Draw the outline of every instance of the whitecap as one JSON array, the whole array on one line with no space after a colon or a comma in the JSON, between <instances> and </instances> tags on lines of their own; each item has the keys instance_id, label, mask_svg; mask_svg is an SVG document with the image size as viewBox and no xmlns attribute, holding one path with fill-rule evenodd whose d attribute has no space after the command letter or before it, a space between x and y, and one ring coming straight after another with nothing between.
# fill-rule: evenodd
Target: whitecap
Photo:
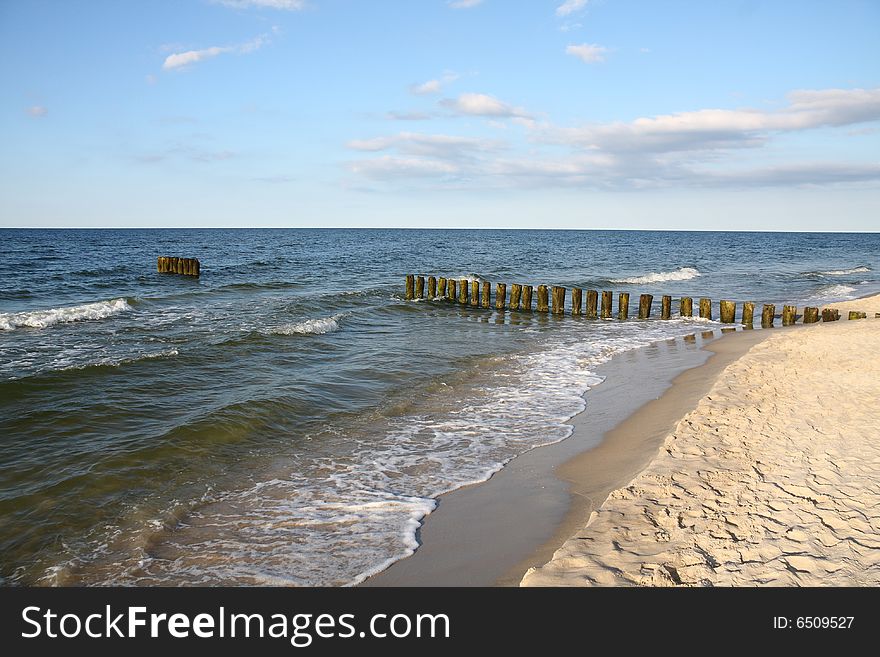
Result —
<instances>
[{"instance_id":1,"label":"whitecap","mask_svg":"<svg viewBox=\"0 0 880 657\"><path fill-rule=\"evenodd\" d=\"M331 317L305 320L297 323L284 325L270 330L269 333L275 335L294 335L298 334L302 335L315 334L317 335L331 333L337 331L340 327L339 323L343 315L338 314Z\"/></svg>"},{"instance_id":2,"label":"whitecap","mask_svg":"<svg viewBox=\"0 0 880 657\"><path fill-rule=\"evenodd\" d=\"M872 271L871 267L864 266L854 267L856 268L838 270L820 271L819 274L830 276L840 276L852 274L857 273L866 273Z\"/></svg>"},{"instance_id":3,"label":"whitecap","mask_svg":"<svg viewBox=\"0 0 880 657\"><path fill-rule=\"evenodd\" d=\"M129 309L130 305L126 299L121 298L110 301L104 301L74 306L14 313L0 313L0 330L12 330L23 327L43 329L61 323L89 320L97 320L106 318Z\"/></svg>"},{"instance_id":4,"label":"whitecap","mask_svg":"<svg viewBox=\"0 0 880 657\"><path fill-rule=\"evenodd\" d=\"M701 276L701 273L698 269L690 267L682 267L677 270L670 272L652 272L644 276L616 279L609 279L613 283L644 284L658 283L668 281L674 281L689 280Z\"/></svg>"}]
</instances>

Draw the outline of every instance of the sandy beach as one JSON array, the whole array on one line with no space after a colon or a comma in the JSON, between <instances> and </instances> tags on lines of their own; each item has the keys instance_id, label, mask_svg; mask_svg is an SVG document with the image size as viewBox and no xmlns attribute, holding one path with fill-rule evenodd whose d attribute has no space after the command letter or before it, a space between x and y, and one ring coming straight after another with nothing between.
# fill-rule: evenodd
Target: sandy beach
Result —
<instances>
[{"instance_id":1,"label":"sandy beach","mask_svg":"<svg viewBox=\"0 0 880 657\"><path fill-rule=\"evenodd\" d=\"M590 514L589 521L557 550L549 562L526 572L522 586L644 585L649 586L735 586L778 585L835 586L880 584L880 418L880 324L873 315L880 310L880 296L832 305L844 314L849 310L867 311L869 320L835 322L776 330L719 373L709 392L676 425L651 463L627 485L613 490L603 504Z\"/></svg>"}]
</instances>

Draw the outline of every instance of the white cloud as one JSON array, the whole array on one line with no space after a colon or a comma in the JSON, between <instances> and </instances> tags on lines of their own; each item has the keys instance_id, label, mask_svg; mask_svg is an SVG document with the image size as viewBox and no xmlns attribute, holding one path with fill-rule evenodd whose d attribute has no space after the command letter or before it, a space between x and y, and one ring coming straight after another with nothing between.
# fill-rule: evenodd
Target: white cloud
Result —
<instances>
[{"instance_id":1,"label":"white cloud","mask_svg":"<svg viewBox=\"0 0 880 657\"><path fill-rule=\"evenodd\" d=\"M567 16L582 9L587 5L589 0L567 0L558 6L555 12L557 16Z\"/></svg>"},{"instance_id":2,"label":"white cloud","mask_svg":"<svg viewBox=\"0 0 880 657\"><path fill-rule=\"evenodd\" d=\"M603 62L608 49L602 46L595 44L589 44L586 43L578 45L570 45L566 47L566 53L577 57L587 63L594 63Z\"/></svg>"},{"instance_id":3,"label":"white cloud","mask_svg":"<svg viewBox=\"0 0 880 657\"><path fill-rule=\"evenodd\" d=\"M411 177L427 177L448 176L460 172L460 167L455 164L442 161L418 158L404 158L386 155L382 157L348 163L352 172L371 178L380 180L391 179L396 179L402 176Z\"/></svg>"},{"instance_id":4,"label":"white cloud","mask_svg":"<svg viewBox=\"0 0 880 657\"><path fill-rule=\"evenodd\" d=\"M270 42L266 35L261 35L252 40L238 45L220 47L216 46L202 49L169 54L164 61L162 69L167 70L183 68L225 53L246 54L257 50Z\"/></svg>"},{"instance_id":5,"label":"white cloud","mask_svg":"<svg viewBox=\"0 0 880 657\"><path fill-rule=\"evenodd\" d=\"M353 140L347 143L347 147L353 150L368 152L377 152L395 149L404 154L434 157L448 159L460 159L472 156L472 153L496 151L504 147L503 142L488 139L434 134L427 134L407 132L402 132L395 135L385 136L362 140Z\"/></svg>"},{"instance_id":6,"label":"white cloud","mask_svg":"<svg viewBox=\"0 0 880 657\"><path fill-rule=\"evenodd\" d=\"M408 121L413 121L428 120L432 118L432 115L428 113L411 111L410 112L402 111L390 111L386 113L385 118L389 120Z\"/></svg>"},{"instance_id":7,"label":"white cloud","mask_svg":"<svg viewBox=\"0 0 880 657\"><path fill-rule=\"evenodd\" d=\"M416 95L423 95L436 94L441 92L443 87L459 78L458 74L447 70L440 78L432 79L420 84L414 84L410 86L410 92Z\"/></svg>"},{"instance_id":8,"label":"white cloud","mask_svg":"<svg viewBox=\"0 0 880 657\"><path fill-rule=\"evenodd\" d=\"M216 4L221 4L229 7L238 9L257 8L266 8L278 10L296 11L304 9L308 4L303 0L212 0Z\"/></svg>"},{"instance_id":9,"label":"white cloud","mask_svg":"<svg viewBox=\"0 0 880 657\"><path fill-rule=\"evenodd\" d=\"M467 9L475 7L481 4L484 0L448 0L447 5L454 9Z\"/></svg>"},{"instance_id":10,"label":"white cloud","mask_svg":"<svg viewBox=\"0 0 880 657\"><path fill-rule=\"evenodd\" d=\"M529 116L524 109L511 106L490 95L475 93L463 93L455 99L446 99L439 101L441 105L457 113L467 115L493 117L521 117L528 118Z\"/></svg>"},{"instance_id":11,"label":"white cloud","mask_svg":"<svg viewBox=\"0 0 880 657\"><path fill-rule=\"evenodd\" d=\"M48 115L48 110L46 107L38 105L34 105L26 109L26 113L33 118L42 118Z\"/></svg>"}]
</instances>

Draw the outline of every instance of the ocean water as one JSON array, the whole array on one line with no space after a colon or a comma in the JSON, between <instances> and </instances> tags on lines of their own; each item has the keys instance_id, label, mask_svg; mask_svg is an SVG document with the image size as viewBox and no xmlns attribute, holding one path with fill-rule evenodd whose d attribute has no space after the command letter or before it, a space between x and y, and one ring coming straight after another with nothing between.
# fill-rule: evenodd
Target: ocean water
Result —
<instances>
[{"instance_id":1,"label":"ocean water","mask_svg":"<svg viewBox=\"0 0 880 657\"><path fill-rule=\"evenodd\" d=\"M558 231L327 230L0 230L0 584L220 584L343 585L356 583L416 549L418 527L442 493L489 477L511 459L532 448L567 438L570 418L586 408L584 392L601 382L593 368L616 353L718 327L703 320L600 321L465 308L442 302L403 300L405 273L512 282L630 291L632 312L642 291L655 294L655 315L662 294L815 305L880 292L880 234L805 234ZM157 255L196 257L202 261L201 279L156 274Z\"/></svg>"}]
</instances>

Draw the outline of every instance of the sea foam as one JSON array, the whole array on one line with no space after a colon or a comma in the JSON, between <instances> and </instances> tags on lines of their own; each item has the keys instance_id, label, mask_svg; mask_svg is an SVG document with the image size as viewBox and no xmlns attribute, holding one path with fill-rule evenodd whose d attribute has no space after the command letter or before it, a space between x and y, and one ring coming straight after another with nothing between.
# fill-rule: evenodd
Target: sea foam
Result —
<instances>
[{"instance_id":1,"label":"sea foam","mask_svg":"<svg viewBox=\"0 0 880 657\"><path fill-rule=\"evenodd\" d=\"M674 281L689 280L701 276L701 273L695 268L687 267L683 267L671 272L652 272L644 276L616 279L611 279L610 282L615 283L642 284L648 284L669 281Z\"/></svg>"},{"instance_id":2,"label":"sea foam","mask_svg":"<svg viewBox=\"0 0 880 657\"><path fill-rule=\"evenodd\" d=\"M852 274L857 273L866 273L872 271L871 268L864 266L860 266L858 267L849 269L822 271L818 273L828 276L840 276Z\"/></svg>"},{"instance_id":3,"label":"sea foam","mask_svg":"<svg viewBox=\"0 0 880 657\"><path fill-rule=\"evenodd\" d=\"M325 334L337 331L340 327L339 323L343 315L338 314L331 317L325 318L311 319L296 323L281 326L270 330L269 333L275 335L292 335L299 334L303 335L314 334Z\"/></svg>"},{"instance_id":4,"label":"sea foam","mask_svg":"<svg viewBox=\"0 0 880 657\"><path fill-rule=\"evenodd\" d=\"M91 303L75 306L15 313L0 313L0 330L12 330L23 327L43 329L61 323L66 323L79 321L104 319L129 309L130 305L126 299L120 298L115 300Z\"/></svg>"}]
</instances>

